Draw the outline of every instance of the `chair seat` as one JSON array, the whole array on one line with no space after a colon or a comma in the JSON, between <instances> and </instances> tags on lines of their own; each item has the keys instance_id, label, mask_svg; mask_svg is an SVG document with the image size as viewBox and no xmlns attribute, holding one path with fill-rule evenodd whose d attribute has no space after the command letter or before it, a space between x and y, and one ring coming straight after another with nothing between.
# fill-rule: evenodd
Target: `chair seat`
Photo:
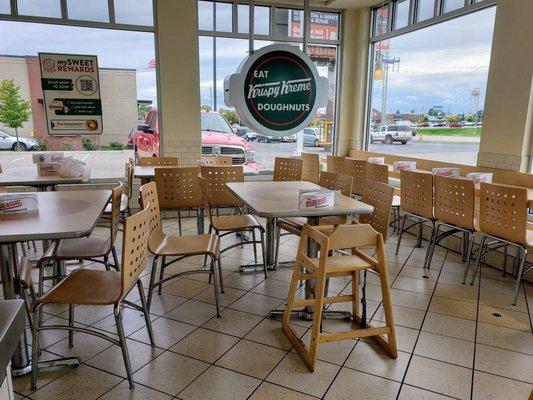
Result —
<instances>
[{"instance_id":1,"label":"chair seat","mask_svg":"<svg viewBox=\"0 0 533 400\"><path fill-rule=\"evenodd\" d=\"M121 196L121 200L120 209L121 212L125 211L127 209L129 200L126 194L123 193ZM104 214L110 214L112 211L112 204L110 203L108 203L104 211Z\"/></svg>"},{"instance_id":2,"label":"chair seat","mask_svg":"<svg viewBox=\"0 0 533 400\"><path fill-rule=\"evenodd\" d=\"M34 309L38 303L45 303L87 305L110 305L114 304L120 299L121 293L121 273L106 271L80 268L75 270L57 285L37 300L32 307Z\"/></svg>"},{"instance_id":3,"label":"chair seat","mask_svg":"<svg viewBox=\"0 0 533 400\"><path fill-rule=\"evenodd\" d=\"M303 217L287 217L289 218L278 219L277 225L280 229L284 230L292 234L299 235L304 226L307 222L307 218ZM321 225L332 225L334 226L344 224L347 222L347 215L342 215L340 216L329 216L320 218L319 223Z\"/></svg>"},{"instance_id":4,"label":"chair seat","mask_svg":"<svg viewBox=\"0 0 533 400\"><path fill-rule=\"evenodd\" d=\"M356 255L352 255L348 256L334 256L328 257L326 267L326 275L339 275L350 274L355 271L360 271L362 270L374 268L372 264L360 257ZM318 259L312 259L313 263L318 267Z\"/></svg>"},{"instance_id":5,"label":"chair seat","mask_svg":"<svg viewBox=\"0 0 533 400\"><path fill-rule=\"evenodd\" d=\"M241 215L236 215L213 217L212 220L212 225L215 230L220 231L239 231L239 230L256 228L263 229L262 225L259 223L255 217L249 214L243 214Z\"/></svg>"},{"instance_id":6,"label":"chair seat","mask_svg":"<svg viewBox=\"0 0 533 400\"><path fill-rule=\"evenodd\" d=\"M73 259L82 259L102 257L110 252L111 248L111 245L109 237L103 237L92 235L88 237L68 239L64 239L54 243L45 253L42 257L49 258L64 259L68 260Z\"/></svg>"},{"instance_id":7,"label":"chair seat","mask_svg":"<svg viewBox=\"0 0 533 400\"><path fill-rule=\"evenodd\" d=\"M401 197L394 194L392 202L392 207L400 207L401 203Z\"/></svg>"},{"instance_id":8,"label":"chair seat","mask_svg":"<svg viewBox=\"0 0 533 400\"><path fill-rule=\"evenodd\" d=\"M208 254L218 259L220 251L220 241L217 235L208 234L184 236L167 235L162 232L154 232L149 239L149 248L152 253L159 256L172 256L193 255Z\"/></svg>"}]
</instances>

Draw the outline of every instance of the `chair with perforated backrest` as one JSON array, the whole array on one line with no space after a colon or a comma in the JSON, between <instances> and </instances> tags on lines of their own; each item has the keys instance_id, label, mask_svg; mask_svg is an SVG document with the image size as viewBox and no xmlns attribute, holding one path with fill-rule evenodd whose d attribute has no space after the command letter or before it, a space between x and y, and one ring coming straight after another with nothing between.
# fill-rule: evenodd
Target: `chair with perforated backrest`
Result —
<instances>
[{"instance_id":1,"label":"chair with perforated backrest","mask_svg":"<svg viewBox=\"0 0 533 400\"><path fill-rule=\"evenodd\" d=\"M302 232L295 262L282 324L282 328L310 371L315 369L317 351L319 344L342 340L353 340L363 337L370 337L393 358L397 358L397 347L383 237L368 224L357 224L353 225L341 225L334 229L330 226L324 227L313 227L306 224ZM360 300L359 291L359 275L362 270L365 274L368 269L379 275L386 325L375 327L370 325L367 320L366 311L366 298L364 289ZM322 314L324 305L341 302L352 302L352 315L354 323L350 331L327 333L322 330ZM313 307L313 319L310 336L310 345L306 346L291 324L292 310L299 307ZM332 277L350 277L352 281L352 294L327 297L326 280ZM314 297L306 299L299 299L297 293L300 280L315 280ZM307 254L308 241L314 242L321 249L318 258L310 258ZM376 258L370 257L360 249L370 246L376 248ZM345 256L336 255L334 250L351 249L350 255Z\"/></svg>"},{"instance_id":2,"label":"chair with perforated backrest","mask_svg":"<svg viewBox=\"0 0 533 400\"><path fill-rule=\"evenodd\" d=\"M474 234L478 231L475 220L475 189L473 180L435 175L433 178L434 188L434 216L436 220L434 233L430 239L429 253L426 268L430 268L435 247L443 239L450 235L458 232L463 234L463 261L466 262L464 273L463 283L465 283L467 275L475 237ZM441 228L449 228L441 233Z\"/></svg>"},{"instance_id":3,"label":"chair with perforated backrest","mask_svg":"<svg viewBox=\"0 0 533 400\"><path fill-rule=\"evenodd\" d=\"M199 177L200 185L202 192L202 201L209 219L209 233L214 232L220 238L230 234L240 232L241 234L241 241L230 245L220 250L221 254L235 247L249 244L253 245L254 256L256 267L262 266L265 278L267 278L267 268L265 252L265 242L264 238L265 230L253 215L249 214L227 215L215 216L212 211L213 207L211 200L213 197L210 192L213 186L209 186L208 181L203 174ZM262 254L262 263L258 264L257 250L256 245L261 244ZM243 233L252 233L252 239L244 238ZM260 233L260 240L256 240L256 230Z\"/></svg>"},{"instance_id":4,"label":"chair with perforated backrest","mask_svg":"<svg viewBox=\"0 0 533 400\"><path fill-rule=\"evenodd\" d=\"M388 234L389 223L392 205L392 201L394 193L394 188L387 184L375 181L367 181L365 185L365 192L362 197L361 201L374 207L374 211L370 214L363 214L359 216L359 223L365 223L369 224L378 232L383 236L384 241L386 241Z\"/></svg>"},{"instance_id":5,"label":"chair with perforated backrest","mask_svg":"<svg viewBox=\"0 0 533 400\"><path fill-rule=\"evenodd\" d=\"M302 169L303 161L302 159L285 157L276 157L275 161L273 177L273 181L298 181L302 180Z\"/></svg>"},{"instance_id":6,"label":"chair with perforated backrest","mask_svg":"<svg viewBox=\"0 0 533 400\"><path fill-rule=\"evenodd\" d=\"M342 156L338 156L328 155L327 158L327 172L344 174L345 172L345 163L346 157Z\"/></svg>"},{"instance_id":7,"label":"chair with perforated backrest","mask_svg":"<svg viewBox=\"0 0 533 400\"><path fill-rule=\"evenodd\" d=\"M218 264L218 269L222 291L223 293L222 272L220 262L220 244L219 239L216 235L208 234L202 234L182 236L164 234L161 221L158 188L155 182L150 182L140 187L141 205L150 204L148 216L150 223L148 249L154 256L152 264L147 303L150 311L154 291L156 287L160 296L162 292L163 284L168 281L184 276L194 274L209 274L210 283L212 278L214 285L216 310L219 317L218 280L216 273L215 264ZM172 264L192 256L203 255L211 259L210 269L189 269L165 276L165 269ZM162 261L159 270L159 280L156 282L156 272L160 257ZM196 185L199 186L197 173ZM167 258L172 258L168 263Z\"/></svg>"},{"instance_id":8,"label":"chair with perforated backrest","mask_svg":"<svg viewBox=\"0 0 533 400\"><path fill-rule=\"evenodd\" d=\"M301 152L302 166L302 170L301 181L308 181L313 183L318 184L320 169L320 159L319 154L313 153L309 153Z\"/></svg>"},{"instance_id":9,"label":"chair with perforated backrest","mask_svg":"<svg viewBox=\"0 0 533 400\"><path fill-rule=\"evenodd\" d=\"M353 179L351 176L340 173L322 172L319 178L319 185L327 189L334 190L340 190L344 196L350 196L352 191L352 185Z\"/></svg>"},{"instance_id":10,"label":"chair with perforated backrest","mask_svg":"<svg viewBox=\"0 0 533 400\"><path fill-rule=\"evenodd\" d=\"M200 161L200 165L226 165L231 166L232 164L232 157L228 156L216 156L218 157L212 156L214 157L202 157Z\"/></svg>"},{"instance_id":11,"label":"chair with perforated backrest","mask_svg":"<svg viewBox=\"0 0 533 400\"><path fill-rule=\"evenodd\" d=\"M358 196L362 196L364 192L366 179L365 177L366 173L366 168L367 164L366 160L363 160L351 158L345 158L345 169L343 173L352 177L352 194Z\"/></svg>"},{"instance_id":12,"label":"chair with perforated backrest","mask_svg":"<svg viewBox=\"0 0 533 400\"><path fill-rule=\"evenodd\" d=\"M155 346L150 319L145 299L145 295L142 283L139 277L146 267L148 252L148 235L149 223L148 206L140 212L125 219L122 244L122 267L120 272L115 272L84 268L77 269L49 291L35 300L30 307L32 315L32 335L33 339L32 348L32 363L31 386L32 390L36 390L39 352L39 332L45 330L67 330L69 334L69 347L73 347L74 341L73 332L87 333L121 347L123 357L130 388L134 388L134 384L128 349L122 322L122 309L124 304L138 311L142 312L152 347ZM74 323L74 309L75 305L88 306L113 306L115 322L117 328L118 340L114 337L99 329L80 326ZM37 315L45 304L61 304L69 306L69 325L42 325ZM141 300L140 305L124 299L136 285Z\"/></svg>"},{"instance_id":13,"label":"chair with perforated backrest","mask_svg":"<svg viewBox=\"0 0 533 400\"><path fill-rule=\"evenodd\" d=\"M181 167L155 168L155 180L158 196L159 206L162 211L167 210L177 211L178 215L178 220L179 234L182 235L181 211L193 211L198 215L201 211L202 204L201 199L201 192L198 179L198 175L200 171L200 167L191 166L193 167Z\"/></svg>"},{"instance_id":14,"label":"chair with perforated backrest","mask_svg":"<svg viewBox=\"0 0 533 400\"><path fill-rule=\"evenodd\" d=\"M528 213L527 204L528 200L527 189L487 183L480 183L480 191L479 228L483 235L480 242L477 260L471 280L471 284L473 284L482 259L494 248L494 244L502 243L516 248L518 253L515 259L516 284L512 304L516 305L520 289L520 285L523 276L531 270L531 266L524 272L529 247L533 247L533 230L528 229L527 221ZM487 239L492 239L491 243L487 243Z\"/></svg>"},{"instance_id":15,"label":"chair with perforated backrest","mask_svg":"<svg viewBox=\"0 0 533 400\"><path fill-rule=\"evenodd\" d=\"M201 166L201 175L205 180L208 189L209 201L212 208L242 207L242 202L234 196L226 185L226 183L233 182L244 182L244 174L242 166Z\"/></svg>"},{"instance_id":16,"label":"chair with perforated backrest","mask_svg":"<svg viewBox=\"0 0 533 400\"><path fill-rule=\"evenodd\" d=\"M401 242L404 232L414 226L418 226L417 243L417 247L421 247L423 226L428 221L431 225L431 232L430 237L434 236L435 220L433 214L433 175L430 173L406 170L401 170L401 208L403 215L400 227L396 250L395 254L398 254ZM405 226L407 219L415 220L409 226ZM426 266L429 252L426 252L426 258L423 265Z\"/></svg>"},{"instance_id":17,"label":"chair with perforated backrest","mask_svg":"<svg viewBox=\"0 0 533 400\"><path fill-rule=\"evenodd\" d=\"M142 166L178 166L178 158L176 157L140 157L139 160L139 165Z\"/></svg>"}]
</instances>

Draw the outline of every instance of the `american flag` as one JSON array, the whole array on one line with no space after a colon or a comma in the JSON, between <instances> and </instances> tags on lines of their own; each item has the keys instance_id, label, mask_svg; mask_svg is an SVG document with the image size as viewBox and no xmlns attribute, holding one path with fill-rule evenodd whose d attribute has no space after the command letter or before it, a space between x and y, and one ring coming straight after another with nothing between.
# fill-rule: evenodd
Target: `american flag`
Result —
<instances>
[{"instance_id":1,"label":"american flag","mask_svg":"<svg viewBox=\"0 0 533 400\"><path fill-rule=\"evenodd\" d=\"M153 59L149 61L147 69L156 69L156 61L157 60Z\"/></svg>"}]
</instances>

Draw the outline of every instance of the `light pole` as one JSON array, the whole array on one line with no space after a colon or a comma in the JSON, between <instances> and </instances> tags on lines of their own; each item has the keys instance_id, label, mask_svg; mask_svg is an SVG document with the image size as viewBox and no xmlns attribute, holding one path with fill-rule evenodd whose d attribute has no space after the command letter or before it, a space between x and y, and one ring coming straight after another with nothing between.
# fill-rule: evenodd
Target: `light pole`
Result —
<instances>
[{"instance_id":1,"label":"light pole","mask_svg":"<svg viewBox=\"0 0 533 400\"><path fill-rule=\"evenodd\" d=\"M379 51L376 57L376 67L374 73L374 78L377 80L383 80L382 99L381 124L386 123L387 91L388 85L388 81L389 67L392 72L399 72L400 57L389 57L388 53L386 52Z\"/></svg>"}]
</instances>

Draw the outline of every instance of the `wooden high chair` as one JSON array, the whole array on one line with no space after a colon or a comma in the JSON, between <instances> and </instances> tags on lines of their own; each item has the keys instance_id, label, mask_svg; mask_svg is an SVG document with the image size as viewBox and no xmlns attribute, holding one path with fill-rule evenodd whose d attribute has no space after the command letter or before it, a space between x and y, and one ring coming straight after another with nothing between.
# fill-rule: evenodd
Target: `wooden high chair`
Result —
<instances>
[{"instance_id":1,"label":"wooden high chair","mask_svg":"<svg viewBox=\"0 0 533 400\"><path fill-rule=\"evenodd\" d=\"M397 348L395 334L383 237L368 224L358 224L356 225L341 225L336 228L329 226L313 227L305 224L301 237L282 323L282 328L310 370L314 372L318 345L327 342L365 337L371 337L376 343L387 351L392 358L397 358ZM360 315L359 292L359 272L369 270L378 274L380 278L386 326L372 327L366 320L365 294L361 300L363 310ZM353 320L359 328L344 332L326 333L321 332L321 321L324 304L340 303L341 302L352 302ZM313 307L314 312L309 348L305 345L290 325L291 310L299 307ZM338 276L352 276L352 294L329 297L325 294L326 279ZM295 298L299 280L315 280L314 298L301 300ZM320 249L318 258L307 257L308 240L316 243ZM377 259L371 258L357 248L375 246L377 251ZM351 249L351 256L331 255L335 249ZM387 335L387 341L383 336Z\"/></svg>"}]
</instances>

